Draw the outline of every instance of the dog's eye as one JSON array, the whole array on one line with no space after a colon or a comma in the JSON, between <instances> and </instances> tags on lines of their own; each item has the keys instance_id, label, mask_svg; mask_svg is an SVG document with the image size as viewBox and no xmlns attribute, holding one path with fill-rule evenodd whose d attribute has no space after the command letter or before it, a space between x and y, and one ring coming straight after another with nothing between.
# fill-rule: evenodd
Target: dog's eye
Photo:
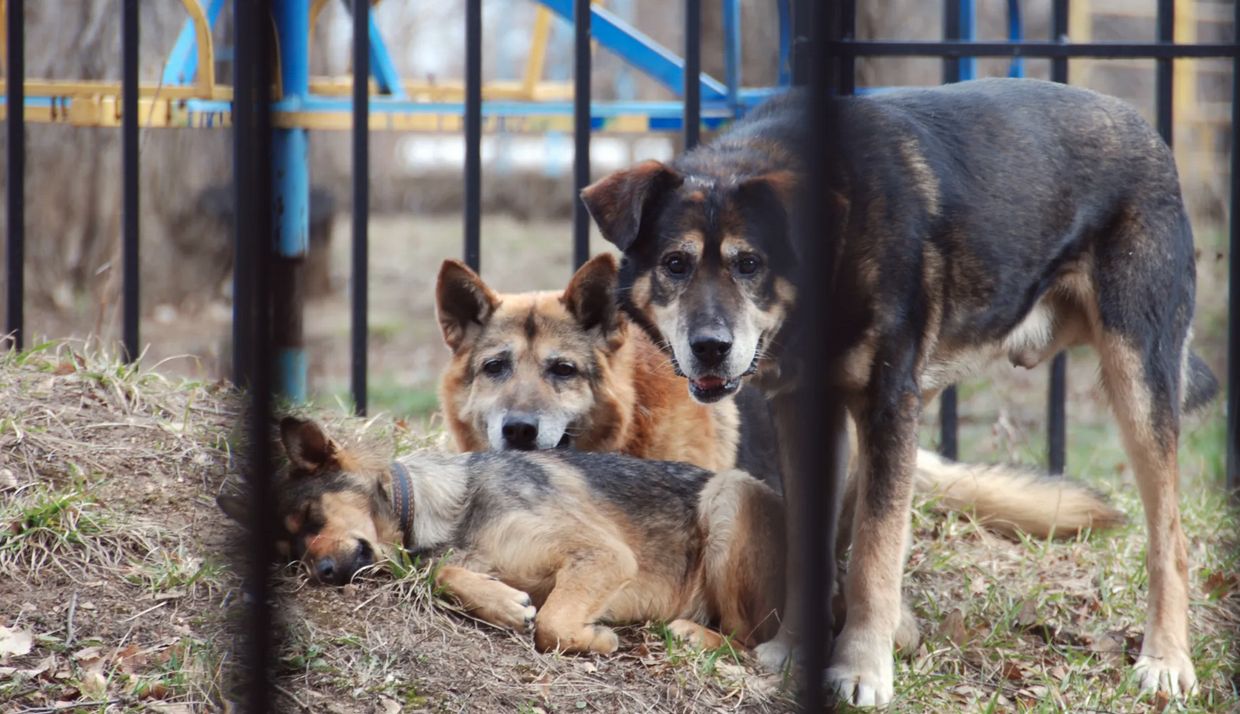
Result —
<instances>
[{"instance_id":1,"label":"dog's eye","mask_svg":"<svg viewBox=\"0 0 1240 714\"><path fill-rule=\"evenodd\" d=\"M664 258L663 263L665 269L669 274L679 276L683 275L689 270L689 262L685 255L681 253L671 253Z\"/></svg>"},{"instance_id":2,"label":"dog's eye","mask_svg":"<svg viewBox=\"0 0 1240 714\"><path fill-rule=\"evenodd\" d=\"M554 376L564 378L575 376L577 373L577 369L571 362L556 362L551 366L550 371Z\"/></svg>"},{"instance_id":3,"label":"dog's eye","mask_svg":"<svg viewBox=\"0 0 1240 714\"><path fill-rule=\"evenodd\" d=\"M750 254L742 254L737 259L735 263L735 269L742 275L753 275L761 266L761 261L756 255Z\"/></svg>"},{"instance_id":4,"label":"dog's eye","mask_svg":"<svg viewBox=\"0 0 1240 714\"><path fill-rule=\"evenodd\" d=\"M492 358L483 363L483 370L486 374L494 376L502 374L505 370L507 366L507 361L501 358Z\"/></svg>"}]
</instances>

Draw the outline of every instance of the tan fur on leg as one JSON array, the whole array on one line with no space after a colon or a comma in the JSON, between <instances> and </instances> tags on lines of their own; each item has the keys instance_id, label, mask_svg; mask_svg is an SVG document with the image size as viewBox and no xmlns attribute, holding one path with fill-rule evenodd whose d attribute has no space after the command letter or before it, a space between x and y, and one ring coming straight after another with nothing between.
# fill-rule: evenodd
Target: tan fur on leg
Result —
<instances>
[{"instance_id":1,"label":"tan fur on leg","mask_svg":"<svg viewBox=\"0 0 1240 714\"><path fill-rule=\"evenodd\" d=\"M436 585L448 593L472 615L497 626L522 632L531 631L535 620L536 611L528 594L509 586L493 577L458 566L446 565L440 569L436 576Z\"/></svg>"},{"instance_id":2,"label":"tan fur on leg","mask_svg":"<svg viewBox=\"0 0 1240 714\"><path fill-rule=\"evenodd\" d=\"M1178 433L1160 434L1155 431L1153 415L1154 405L1144 379L1143 364L1139 354L1118 337L1105 335L1099 344L1104 383L1123 433L1125 447L1134 470L1144 506L1149 542L1147 557L1149 580L1146 629L1141 653L1135 665L1144 689L1162 691L1175 695L1191 693L1198 685L1190 657L1187 616L1189 603L1186 542L1181 526L1178 505L1178 467L1176 453Z\"/></svg>"},{"instance_id":3,"label":"tan fur on leg","mask_svg":"<svg viewBox=\"0 0 1240 714\"><path fill-rule=\"evenodd\" d=\"M572 561L557 572L554 587L543 604L536 618L535 645L543 651L610 654L618 648L618 637L612 629L596 623L606 612L607 602L636 575L638 570L635 556L628 548L618 544L614 550L600 549L591 553L589 558Z\"/></svg>"}]
</instances>

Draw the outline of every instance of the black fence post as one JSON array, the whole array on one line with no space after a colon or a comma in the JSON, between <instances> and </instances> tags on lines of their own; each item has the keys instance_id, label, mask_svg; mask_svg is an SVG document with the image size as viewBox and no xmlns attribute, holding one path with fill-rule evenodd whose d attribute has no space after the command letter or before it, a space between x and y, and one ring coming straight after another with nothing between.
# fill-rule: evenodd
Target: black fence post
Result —
<instances>
[{"instance_id":1,"label":"black fence post","mask_svg":"<svg viewBox=\"0 0 1240 714\"><path fill-rule=\"evenodd\" d=\"M943 389L939 397L940 427L940 442L939 451L944 457L955 460L959 456L958 433L958 391L954 384ZM962 32L962 20L960 0L944 0L943 27L943 36L945 40L960 40ZM943 60L943 84L959 82L961 78L961 64L959 58L949 57Z\"/></svg>"},{"instance_id":2,"label":"black fence post","mask_svg":"<svg viewBox=\"0 0 1240 714\"><path fill-rule=\"evenodd\" d=\"M273 300L270 272L274 265L275 239L272 205L273 194L271 105L273 34L270 0L251 0L235 4L237 69L234 100L234 135L235 227L238 263L248 264L238 272L246 281L244 303L239 306L246 319L247 342L237 347L248 353L250 410L248 416L249 485L251 497L250 536L245 543L248 568L244 587L247 599L245 648L241 672L246 712L274 711L272 676L276 638L269 573L275 559L274 506L271 467L271 436L274 357L271 313Z\"/></svg>"},{"instance_id":3,"label":"black fence post","mask_svg":"<svg viewBox=\"0 0 1240 714\"><path fill-rule=\"evenodd\" d=\"M6 244L6 329L13 349L22 350L24 342L24 182L25 175L24 94L24 0L7 0L6 113L7 145L6 184L7 237Z\"/></svg>"},{"instance_id":4,"label":"black fence post","mask_svg":"<svg viewBox=\"0 0 1240 714\"><path fill-rule=\"evenodd\" d=\"M1156 83L1155 87L1156 103L1156 127L1169 147L1173 144L1173 59L1169 57L1156 59ZM1174 23L1175 17L1174 0L1158 0L1157 11L1157 40L1161 43L1174 43Z\"/></svg>"},{"instance_id":5,"label":"black fence post","mask_svg":"<svg viewBox=\"0 0 1240 714\"><path fill-rule=\"evenodd\" d=\"M812 379L799 390L796 405L800 430L798 462L803 498L789 507L801 509L801 523L807 526L800 535L806 566L801 585L804 608L804 631L800 643L803 680L799 702L803 712L821 712L826 702L821 681L833 633L829 584L837 572L834 557L840 483L839 444L836 437L844 429L842 400L827 379ZM797 26L810 30L809 87L809 135L807 176L794 229L801 234L797 243L804 248L797 299L807 301L794 329L804 340L806 365L832 364L838 356L831 306L833 282L820 277L835 275L834 226L838 216L833 215L829 202L820 199L827 194L838 137L829 107L841 76L839 58L832 46L840 37L841 3L824 1L813 3L810 18L796 17ZM807 4L800 4L797 11L808 9Z\"/></svg>"},{"instance_id":6,"label":"black fence post","mask_svg":"<svg viewBox=\"0 0 1240 714\"><path fill-rule=\"evenodd\" d=\"M466 264L476 271L480 271L481 167L482 51L481 53L482 0L466 0L465 15L466 28L465 97L464 132L465 136L464 257Z\"/></svg>"},{"instance_id":7,"label":"black fence post","mask_svg":"<svg viewBox=\"0 0 1240 714\"><path fill-rule=\"evenodd\" d=\"M580 198L580 192L590 183L591 97L591 19L590 0L574 0L575 58L574 83L574 186L573 209L573 266L577 269L589 259L589 233L590 217Z\"/></svg>"},{"instance_id":8,"label":"black fence post","mask_svg":"<svg viewBox=\"0 0 1240 714\"><path fill-rule=\"evenodd\" d=\"M700 74L701 0L685 0L685 47L683 100L684 104L683 121L684 150L688 151L696 147L700 139L700 95L701 79Z\"/></svg>"},{"instance_id":9,"label":"black fence post","mask_svg":"<svg viewBox=\"0 0 1240 714\"><path fill-rule=\"evenodd\" d=\"M1066 405L1067 353L1061 351L1054 356L1050 365L1047 409L1048 471L1052 474L1062 474L1066 466ZM1068 0L1054 0L1052 8L1051 41L1062 43L1066 41L1069 32L1068 19ZM1059 57L1051 60L1051 81L1067 84L1069 78L1067 57Z\"/></svg>"},{"instance_id":10,"label":"black fence post","mask_svg":"<svg viewBox=\"0 0 1240 714\"><path fill-rule=\"evenodd\" d=\"M125 0L123 6L122 39L123 69L122 78L123 238L123 301L123 344L126 361L136 360L140 353L140 332L139 189L139 124L138 109L139 87L138 67L140 30L138 0Z\"/></svg>"},{"instance_id":11,"label":"black fence post","mask_svg":"<svg viewBox=\"0 0 1240 714\"><path fill-rule=\"evenodd\" d=\"M366 1L355 1L353 7L353 124L352 131L353 195L352 218L351 383L355 412L361 416L367 413L368 284L368 254L369 148L368 141L369 119L369 21L370 3Z\"/></svg>"},{"instance_id":12,"label":"black fence post","mask_svg":"<svg viewBox=\"0 0 1240 714\"><path fill-rule=\"evenodd\" d=\"M1240 498L1240 2L1236 2L1233 29L1233 60L1230 201L1229 269L1228 336L1227 367L1226 484L1233 497Z\"/></svg>"}]
</instances>

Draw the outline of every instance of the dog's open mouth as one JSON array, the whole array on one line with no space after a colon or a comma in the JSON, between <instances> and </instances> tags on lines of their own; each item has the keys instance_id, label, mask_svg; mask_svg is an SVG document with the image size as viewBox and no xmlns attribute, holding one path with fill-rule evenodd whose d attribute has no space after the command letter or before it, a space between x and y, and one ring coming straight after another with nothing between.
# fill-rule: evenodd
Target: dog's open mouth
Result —
<instances>
[{"instance_id":1,"label":"dog's open mouth","mask_svg":"<svg viewBox=\"0 0 1240 714\"><path fill-rule=\"evenodd\" d=\"M709 403L717 401L735 392L741 384L741 378L737 377L727 380L717 376L710 375L690 380L690 392L698 402Z\"/></svg>"}]
</instances>

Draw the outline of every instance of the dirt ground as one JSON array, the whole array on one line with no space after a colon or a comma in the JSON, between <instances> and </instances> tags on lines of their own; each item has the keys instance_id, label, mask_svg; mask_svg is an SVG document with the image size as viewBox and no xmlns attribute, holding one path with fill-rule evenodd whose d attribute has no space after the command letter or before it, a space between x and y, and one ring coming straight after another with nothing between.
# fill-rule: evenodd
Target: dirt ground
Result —
<instances>
[{"instance_id":1,"label":"dirt ground","mask_svg":"<svg viewBox=\"0 0 1240 714\"><path fill-rule=\"evenodd\" d=\"M229 711L235 683L237 617L245 601L233 561L246 548L244 535L215 509L214 496L237 483L237 395L219 382L169 379L60 346L0 358L0 711ZM623 628L621 652L607 658L538 655L528 638L497 632L436 601L429 585L430 563L398 562L390 570L342 588L315 587L293 567L276 574L283 627L276 690L286 711L337 712L460 711L787 711L792 701L781 677L760 672L744 652L692 652L672 642L659 622ZM1138 702L1126 676L1139 645L1144 585L1142 525L1134 493L1100 483L1132 520L1118 531L1056 543L999 539L960 516L943 517L925 503L916 508L906 593L921 623L923 645L898 663L895 710L1162 711L1167 701ZM1188 711L1233 711L1240 660L1240 566L1236 552L1236 515L1217 489L1192 489L1184 495L1184 521L1190 540L1194 656L1204 692ZM361 420L324 410L330 431L342 439L395 453L444 448L444 433L414 429L388 416Z\"/></svg>"},{"instance_id":2,"label":"dirt ground","mask_svg":"<svg viewBox=\"0 0 1240 714\"><path fill-rule=\"evenodd\" d=\"M0 711L216 711L228 708L237 643L232 623L244 601L231 559L246 540L215 508L213 497L238 476L235 458L238 396L219 380L226 359L229 310L222 302L190 315L165 305L144 319L143 334L152 345L138 372L78 343L53 344L25 355L0 355ZM995 537L960 516L943 517L924 503L916 510L906 593L921 623L924 644L898 664L896 710L1158 711L1166 702L1135 703L1125 676L1139 646L1145 588L1143 524L1130 470L1096 386L1096 366L1087 353L1072 353L1069 377L1069 472L1105 492L1131 517L1127 527L1063 543L1015 542ZM311 586L292 568L278 574L285 631L279 663L280 696L289 711L781 711L791 706L781 678L760 673L744 654L691 652L671 642L658 622L624 629L621 653L604 658L539 656L528 640L494 631L436 603L427 584L429 564L418 562L340 589ZM348 369L348 222L338 221L331 263L335 293L307 305L307 338L316 411L343 437L362 439L394 453L448 445L433 415L435 377L446 356L433 317L433 281L441 259L460 253L459 218L378 218L371 226L371 420L344 417ZM1240 684L1240 563L1237 513L1222 494L1223 412L1219 403L1185 423L1181 454L1185 530L1190 536L1193 648L1204 692L1188 711L1233 712ZM961 455L970 460L1044 463L1046 369L1027 371L999 365L961 387ZM571 272L567 222L527 223L493 215L484 221L483 275L502 291L564 286ZM1200 235L1198 345L1215 368L1222 367L1226 261L1218 255L1218 234ZM90 307L56 320L33 309L31 324L53 335L90 331ZM923 443L933 445L937 428L932 413L924 423Z\"/></svg>"}]
</instances>

